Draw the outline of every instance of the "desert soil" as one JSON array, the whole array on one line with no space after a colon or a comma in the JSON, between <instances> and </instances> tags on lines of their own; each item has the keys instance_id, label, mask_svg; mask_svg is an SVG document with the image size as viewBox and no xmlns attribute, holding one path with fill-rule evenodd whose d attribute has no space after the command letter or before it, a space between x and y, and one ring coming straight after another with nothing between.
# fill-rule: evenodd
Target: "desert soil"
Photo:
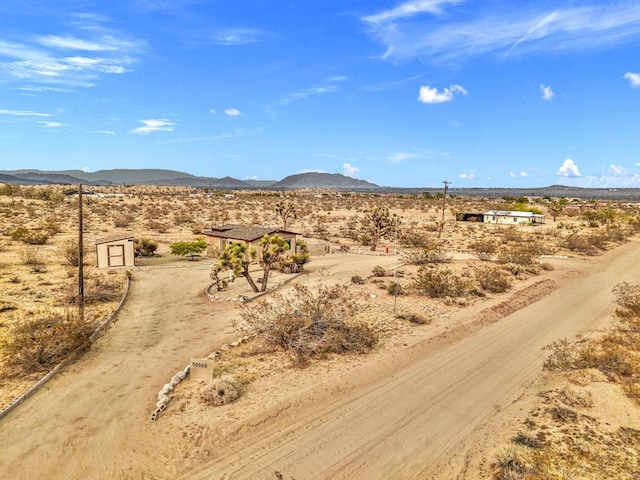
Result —
<instances>
[{"instance_id":1,"label":"desert soil","mask_svg":"<svg viewBox=\"0 0 640 480\"><path fill-rule=\"evenodd\" d=\"M183 262L135 272L128 299L113 325L90 351L0 422L0 478L15 479L276 479L419 479L482 478L485 458L526 414L526 407L516 407L531 390L546 354L542 347L559 338L592 333L607 326L613 301L611 288L620 281L636 281L640 272L640 241L634 240L597 258L555 259L557 270L548 274L557 287L542 299L500 319L490 317L503 300L493 299L455 312L443 323L413 327L401 338L365 357L349 357L299 371L286 368L278 388L251 389L246 400L222 407L218 412L197 407L177 412L171 405L154 424L149 420L159 389L194 356L203 356L240 336L231 323L238 316L236 303L208 300L203 288L209 283L207 262ZM354 274L368 275L374 265L393 266L395 258L341 254L315 258L300 281L323 278L345 283ZM530 288L541 285L546 294L550 284L533 281ZM267 380L258 379L255 385L264 385Z\"/></svg>"}]
</instances>

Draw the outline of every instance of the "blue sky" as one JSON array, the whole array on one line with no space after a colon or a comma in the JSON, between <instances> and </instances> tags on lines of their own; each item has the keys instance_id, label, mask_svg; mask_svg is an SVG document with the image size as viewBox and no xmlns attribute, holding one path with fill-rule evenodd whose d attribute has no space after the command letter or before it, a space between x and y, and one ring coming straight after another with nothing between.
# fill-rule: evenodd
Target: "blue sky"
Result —
<instances>
[{"instance_id":1,"label":"blue sky","mask_svg":"<svg viewBox=\"0 0 640 480\"><path fill-rule=\"evenodd\" d=\"M386 186L433 187L448 179L454 187L516 187L558 184L599 187L640 187L640 1L372 0L193 0L14 0L0 4L0 169L36 168L40 170L134 168L168 168L211 177L275 179L307 171L342 173Z\"/></svg>"}]
</instances>

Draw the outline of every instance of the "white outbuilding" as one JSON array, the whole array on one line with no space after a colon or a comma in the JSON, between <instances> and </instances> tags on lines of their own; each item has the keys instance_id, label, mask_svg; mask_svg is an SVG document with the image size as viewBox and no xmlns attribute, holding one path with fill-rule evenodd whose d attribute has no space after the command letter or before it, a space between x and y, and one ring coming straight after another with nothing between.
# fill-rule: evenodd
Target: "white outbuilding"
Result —
<instances>
[{"instance_id":1,"label":"white outbuilding","mask_svg":"<svg viewBox=\"0 0 640 480\"><path fill-rule=\"evenodd\" d=\"M96 248L97 264L97 268L122 267L131 267L135 266L134 236L115 236L113 237L103 238L95 241Z\"/></svg>"}]
</instances>

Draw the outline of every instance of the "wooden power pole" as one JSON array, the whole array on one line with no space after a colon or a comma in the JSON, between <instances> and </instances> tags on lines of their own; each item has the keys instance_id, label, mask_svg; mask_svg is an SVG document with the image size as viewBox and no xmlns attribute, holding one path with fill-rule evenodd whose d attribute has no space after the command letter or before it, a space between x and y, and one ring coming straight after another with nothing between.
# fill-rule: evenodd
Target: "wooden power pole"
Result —
<instances>
[{"instance_id":1,"label":"wooden power pole","mask_svg":"<svg viewBox=\"0 0 640 480\"><path fill-rule=\"evenodd\" d=\"M446 180L442 182L444 185L444 193L443 198L442 215L441 222L438 236L440 239L443 230L445 221L444 220L445 217L446 199L448 189L448 185L452 182Z\"/></svg>"},{"instance_id":2,"label":"wooden power pole","mask_svg":"<svg viewBox=\"0 0 640 480\"><path fill-rule=\"evenodd\" d=\"M84 321L84 274L83 270L84 264L83 237L83 187L80 183L78 191L78 267L78 312L80 321Z\"/></svg>"}]
</instances>

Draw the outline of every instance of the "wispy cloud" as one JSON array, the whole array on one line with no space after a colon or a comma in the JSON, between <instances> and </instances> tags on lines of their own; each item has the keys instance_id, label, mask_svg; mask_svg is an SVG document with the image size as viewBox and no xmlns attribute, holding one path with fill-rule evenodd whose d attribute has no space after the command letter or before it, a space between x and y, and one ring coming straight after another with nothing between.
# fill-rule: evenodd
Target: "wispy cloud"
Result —
<instances>
[{"instance_id":1,"label":"wispy cloud","mask_svg":"<svg viewBox=\"0 0 640 480\"><path fill-rule=\"evenodd\" d=\"M243 28L237 28L233 29L226 29L214 32L211 36L211 39L214 44L226 46L236 46L256 43L264 39L269 36L268 32L259 29Z\"/></svg>"},{"instance_id":2,"label":"wispy cloud","mask_svg":"<svg viewBox=\"0 0 640 480\"><path fill-rule=\"evenodd\" d=\"M192 143L224 140L228 139L241 137L246 135L245 130L240 129L230 133L224 133L216 135L195 137L185 137L173 139L168 140L160 142L160 144L169 144Z\"/></svg>"},{"instance_id":3,"label":"wispy cloud","mask_svg":"<svg viewBox=\"0 0 640 480\"><path fill-rule=\"evenodd\" d=\"M459 174L458 177L461 179L474 179L475 177L475 173L472 171L467 171L469 172L464 172Z\"/></svg>"},{"instance_id":4,"label":"wispy cloud","mask_svg":"<svg viewBox=\"0 0 640 480\"><path fill-rule=\"evenodd\" d=\"M399 164L412 159L421 157L421 155L417 153L407 152L394 152L389 155L388 158L389 161L396 164Z\"/></svg>"},{"instance_id":5,"label":"wispy cloud","mask_svg":"<svg viewBox=\"0 0 640 480\"><path fill-rule=\"evenodd\" d=\"M467 90L463 87L459 85L452 85L449 87L444 89L440 92L437 88L428 86L421 86L419 92L418 100L423 103L430 104L442 103L452 101L456 93L467 95Z\"/></svg>"},{"instance_id":6,"label":"wispy cloud","mask_svg":"<svg viewBox=\"0 0 640 480\"><path fill-rule=\"evenodd\" d=\"M18 116L25 117L35 116L36 117L49 117L53 116L52 114L36 112L32 111L24 110L14 110L0 109L0 115Z\"/></svg>"},{"instance_id":7,"label":"wispy cloud","mask_svg":"<svg viewBox=\"0 0 640 480\"><path fill-rule=\"evenodd\" d=\"M236 108L228 108L224 111L227 116L240 116L243 114Z\"/></svg>"},{"instance_id":8,"label":"wispy cloud","mask_svg":"<svg viewBox=\"0 0 640 480\"><path fill-rule=\"evenodd\" d=\"M166 119L147 119L145 120L139 120L143 125L132 130L132 133L137 134L148 134L156 132L170 132L174 130L175 124L173 121Z\"/></svg>"},{"instance_id":9,"label":"wispy cloud","mask_svg":"<svg viewBox=\"0 0 640 480\"><path fill-rule=\"evenodd\" d=\"M298 90L276 101L273 107L284 106L299 101L303 100L309 97L322 95L335 92L341 89L339 84L347 81L349 77L342 75L337 75L322 81L318 85Z\"/></svg>"},{"instance_id":10,"label":"wispy cloud","mask_svg":"<svg viewBox=\"0 0 640 480\"><path fill-rule=\"evenodd\" d=\"M42 126L46 128L58 128L63 127L66 125L65 124L60 122L44 121L39 121L38 123Z\"/></svg>"},{"instance_id":11,"label":"wispy cloud","mask_svg":"<svg viewBox=\"0 0 640 480\"><path fill-rule=\"evenodd\" d=\"M621 2L584 6L562 6L552 9L531 7L528 3L501 3L489 2L485 5L467 4L464 12L456 16L444 8L462 3L457 1L408 1L393 9L362 17L363 21L371 27L370 32L385 48L384 59L405 60L420 57L429 57L435 60L451 60L493 53L504 57L529 53L604 48L637 40L640 36L640 10L635 2Z\"/></svg>"},{"instance_id":12,"label":"wispy cloud","mask_svg":"<svg viewBox=\"0 0 640 480\"><path fill-rule=\"evenodd\" d=\"M540 89L542 96L543 99L549 101L553 99L555 95L551 87L543 84L540 84Z\"/></svg>"},{"instance_id":13,"label":"wispy cloud","mask_svg":"<svg viewBox=\"0 0 640 480\"><path fill-rule=\"evenodd\" d=\"M625 72L624 78L630 81L632 87L640 87L640 73L627 72L626 74Z\"/></svg>"},{"instance_id":14,"label":"wispy cloud","mask_svg":"<svg viewBox=\"0 0 640 480\"><path fill-rule=\"evenodd\" d=\"M363 17L363 21L373 24L382 24L417 15L427 13L437 15L441 14L443 10L443 6L459 4L465 0L411 0L398 5L400 6L371 15Z\"/></svg>"},{"instance_id":15,"label":"wispy cloud","mask_svg":"<svg viewBox=\"0 0 640 480\"><path fill-rule=\"evenodd\" d=\"M275 104L281 106L305 99L312 96L320 95L337 91L340 88L336 85L329 85L325 86L313 87L310 88L299 90L283 98Z\"/></svg>"},{"instance_id":16,"label":"wispy cloud","mask_svg":"<svg viewBox=\"0 0 640 480\"><path fill-rule=\"evenodd\" d=\"M87 26L88 19L76 16L71 28L78 31L56 35L49 35L33 37L24 37L17 40L0 38L0 80L24 83L23 89L29 88L33 91L41 91L34 84L44 85L52 91L64 92L72 88L94 86L103 75L131 72L131 67L137 60L137 55L146 50L146 45L143 41L133 40L118 32L101 25L96 25L97 19L91 16L91 24Z\"/></svg>"}]
</instances>

